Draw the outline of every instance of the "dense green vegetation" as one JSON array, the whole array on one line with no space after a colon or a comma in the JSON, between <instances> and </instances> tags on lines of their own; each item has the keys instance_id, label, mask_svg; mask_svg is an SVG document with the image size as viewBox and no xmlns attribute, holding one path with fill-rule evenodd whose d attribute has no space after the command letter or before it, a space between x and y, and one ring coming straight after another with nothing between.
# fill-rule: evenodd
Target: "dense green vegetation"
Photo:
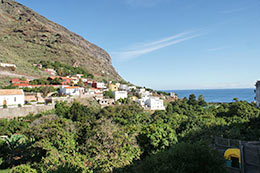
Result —
<instances>
[{"instance_id":1,"label":"dense green vegetation","mask_svg":"<svg viewBox=\"0 0 260 173\"><path fill-rule=\"evenodd\" d=\"M107 98L114 98L114 95L112 91L105 91L104 93L104 97Z\"/></svg>"},{"instance_id":2,"label":"dense green vegetation","mask_svg":"<svg viewBox=\"0 0 260 173\"><path fill-rule=\"evenodd\" d=\"M21 118L10 120L0 120L0 136L2 136L0 142L0 169L11 169L11 172L125 172L188 172L200 173L203 172L225 172L223 156L209 147L212 140L212 136L221 136L229 138L245 140L258 140L260 135L259 124L260 126L260 111L255 104L242 101L235 101L231 103L207 104L201 95L198 99L192 94L188 99L184 99L169 103L166 111L146 112L139 106L127 103L119 106L101 108L84 106L77 102L70 104L63 102L56 104L55 113L48 115L29 116L25 118Z\"/></svg>"},{"instance_id":3,"label":"dense green vegetation","mask_svg":"<svg viewBox=\"0 0 260 173\"><path fill-rule=\"evenodd\" d=\"M58 92L59 90L59 88L49 87L50 86L47 86L43 87L39 87L31 88L27 87L23 88L24 92L40 93L44 94L43 95L43 97L46 97L49 93L54 92Z\"/></svg>"},{"instance_id":4,"label":"dense green vegetation","mask_svg":"<svg viewBox=\"0 0 260 173\"><path fill-rule=\"evenodd\" d=\"M43 68L50 68L54 69L57 73L58 75L63 76L70 76L78 74L82 74L85 76L83 77L94 78L93 74L90 73L86 70L82 68L78 67L74 67L70 65L61 63L57 61L52 62L50 61L40 61L40 64L42 64Z\"/></svg>"}]
</instances>

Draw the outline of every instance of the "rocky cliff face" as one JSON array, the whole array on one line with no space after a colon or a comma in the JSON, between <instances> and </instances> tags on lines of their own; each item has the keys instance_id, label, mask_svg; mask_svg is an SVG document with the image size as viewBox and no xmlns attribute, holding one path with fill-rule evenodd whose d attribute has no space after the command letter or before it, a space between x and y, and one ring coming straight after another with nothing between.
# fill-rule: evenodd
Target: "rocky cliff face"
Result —
<instances>
[{"instance_id":1,"label":"rocky cliff face","mask_svg":"<svg viewBox=\"0 0 260 173\"><path fill-rule=\"evenodd\" d=\"M111 59L108 53L101 48L87 41L80 36L53 22L38 14L32 10L12 0L0 0L0 61L9 63L13 63L17 65L17 73L27 75L40 76L45 74L33 67L32 62L36 62L42 60L58 61L69 64L77 63L81 67L85 68L97 78L107 78L117 80L121 80L121 78L112 66Z\"/></svg>"}]
</instances>

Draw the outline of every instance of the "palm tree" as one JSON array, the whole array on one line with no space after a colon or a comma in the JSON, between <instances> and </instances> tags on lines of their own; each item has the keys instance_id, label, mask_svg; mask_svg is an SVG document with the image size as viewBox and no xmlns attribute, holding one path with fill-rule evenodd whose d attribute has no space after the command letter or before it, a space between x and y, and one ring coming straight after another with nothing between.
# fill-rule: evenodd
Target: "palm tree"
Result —
<instances>
[{"instance_id":1,"label":"palm tree","mask_svg":"<svg viewBox=\"0 0 260 173\"><path fill-rule=\"evenodd\" d=\"M16 162L22 159L24 154L23 155L24 147L25 149L28 143L28 138L25 136L21 134L14 134L9 137L7 136L0 136L0 140L2 143L1 150L1 154L0 154L3 158L4 157L6 158L4 159L7 165L14 165L15 163Z\"/></svg>"}]
</instances>

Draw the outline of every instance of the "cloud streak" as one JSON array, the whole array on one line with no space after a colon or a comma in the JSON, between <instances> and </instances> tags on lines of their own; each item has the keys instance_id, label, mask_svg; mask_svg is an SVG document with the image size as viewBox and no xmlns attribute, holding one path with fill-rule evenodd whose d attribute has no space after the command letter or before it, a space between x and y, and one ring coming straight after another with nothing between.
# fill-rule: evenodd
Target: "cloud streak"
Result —
<instances>
[{"instance_id":1,"label":"cloud streak","mask_svg":"<svg viewBox=\"0 0 260 173\"><path fill-rule=\"evenodd\" d=\"M137 44L140 46L135 46L134 48L130 48L126 50L118 52L112 52L112 57L122 61L126 60L130 60L141 56L160 49L177 44L200 36L203 34L192 34L192 35L190 34L195 32L193 31L191 32L185 32L181 33L165 38L147 43L141 44Z\"/></svg>"}]
</instances>

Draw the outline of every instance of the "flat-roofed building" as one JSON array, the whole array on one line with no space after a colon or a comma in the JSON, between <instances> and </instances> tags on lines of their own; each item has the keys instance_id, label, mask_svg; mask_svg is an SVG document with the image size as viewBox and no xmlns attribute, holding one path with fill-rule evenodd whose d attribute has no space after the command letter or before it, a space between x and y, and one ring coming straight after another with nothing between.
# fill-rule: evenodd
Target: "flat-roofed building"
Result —
<instances>
[{"instance_id":1,"label":"flat-roofed building","mask_svg":"<svg viewBox=\"0 0 260 173\"><path fill-rule=\"evenodd\" d=\"M122 98L123 99L128 97L128 95L127 91L115 91L114 93L115 97L115 101L116 101Z\"/></svg>"},{"instance_id":2,"label":"flat-roofed building","mask_svg":"<svg viewBox=\"0 0 260 173\"><path fill-rule=\"evenodd\" d=\"M84 94L85 90L84 88L76 86L61 86L60 89L61 94L66 95L75 96L79 96Z\"/></svg>"},{"instance_id":3,"label":"flat-roofed building","mask_svg":"<svg viewBox=\"0 0 260 173\"><path fill-rule=\"evenodd\" d=\"M146 100L145 104L152 110L165 110L164 103L165 102L161 99L157 97L151 97L147 100Z\"/></svg>"}]
</instances>

